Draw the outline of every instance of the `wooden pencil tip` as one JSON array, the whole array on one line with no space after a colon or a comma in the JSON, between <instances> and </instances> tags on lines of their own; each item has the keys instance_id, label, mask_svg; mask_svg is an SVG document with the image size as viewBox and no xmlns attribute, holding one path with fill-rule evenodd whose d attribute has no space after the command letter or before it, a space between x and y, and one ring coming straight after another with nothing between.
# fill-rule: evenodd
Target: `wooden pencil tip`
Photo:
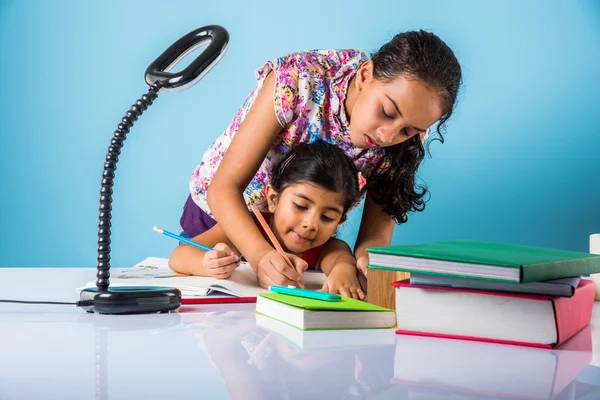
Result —
<instances>
[{"instance_id":1,"label":"wooden pencil tip","mask_svg":"<svg viewBox=\"0 0 600 400\"><path fill-rule=\"evenodd\" d=\"M160 233L163 233L164 230L161 228L155 226L154 225L153 230Z\"/></svg>"}]
</instances>

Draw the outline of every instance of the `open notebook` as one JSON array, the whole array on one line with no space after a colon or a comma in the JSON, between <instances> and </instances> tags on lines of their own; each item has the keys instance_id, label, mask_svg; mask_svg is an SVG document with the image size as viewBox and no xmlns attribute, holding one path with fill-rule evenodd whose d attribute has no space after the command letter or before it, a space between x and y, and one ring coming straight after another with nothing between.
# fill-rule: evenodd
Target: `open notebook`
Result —
<instances>
[{"instance_id":1,"label":"open notebook","mask_svg":"<svg viewBox=\"0 0 600 400\"><path fill-rule=\"evenodd\" d=\"M237 268L228 279L218 279L207 277L191 276L179 274L168 267L168 259L164 258L150 257L130 268L111 269L110 287L137 286L164 286L175 287L181 291L183 303L210 303L239 302L255 302L257 295L268 291L258 285L256 275L249 264L243 263ZM303 279L307 289L320 290L326 278L322 272L305 272ZM89 287L95 287L96 280L88 282L85 286L76 289L79 291Z\"/></svg>"}]
</instances>

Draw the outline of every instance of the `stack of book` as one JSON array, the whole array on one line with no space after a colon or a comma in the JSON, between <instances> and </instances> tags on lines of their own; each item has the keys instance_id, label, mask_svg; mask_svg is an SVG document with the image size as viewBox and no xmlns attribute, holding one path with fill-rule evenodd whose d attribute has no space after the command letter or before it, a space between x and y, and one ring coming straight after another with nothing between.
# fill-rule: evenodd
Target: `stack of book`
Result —
<instances>
[{"instance_id":1,"label":"stack of book","mask_svg":"<svg viewBox=\"0 0 600 400\"><path fill-rule=\"evenodd\" d=\"M600 272L600 255L561 250L475 241L459 240L415 245L368 248L370 269L384 269L411 272L410 279L394 283L396 294L397 333L426 336L433 336L553 348L563 343L589 324L594 300L595 287L592 281L581 276Z\"/></svg>"}]
</instances>

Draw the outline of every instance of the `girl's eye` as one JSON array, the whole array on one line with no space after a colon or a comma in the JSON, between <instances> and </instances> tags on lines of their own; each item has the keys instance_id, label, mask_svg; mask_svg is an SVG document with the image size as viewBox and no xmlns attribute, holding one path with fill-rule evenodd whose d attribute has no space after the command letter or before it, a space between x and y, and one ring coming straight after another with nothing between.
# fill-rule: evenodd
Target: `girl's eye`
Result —
<instances>
[{"instance_id":1,"label":"girl's eye","mask_svg":"<svg viewBox=\"0 0 600 400\"><path fill-rule=\"evenodd\" d=\"M300 210L304 211L308 210L308 208L304 206L302 206L296 203L294 203L295 207Z\"/></svg>"},{"instance_id":2,"label":"girl's eye","mask_svg":"<svg viewBox=\"0 0 600 400\"><path fill-rule=\"evenodd\" d=\"M393 118L393 117L386 113L384 108L382 105L381 110L381 116L385 119L387 119L392 120Z\"/></svg>"},{"instance_id":3,"label":"girl's eye","mask_svg":"<svg viewBox=\"0 0 600 400\"><path fill-rule=\"evenodd\" d=\"M334 219L329 217L325 215L322 216L323 221L328 222L326 223L334 222Z\"/></svg>"},{"instance_id":4,"label":"girl's eye","mask_svg":"<svg viewBox=\"0 0 600 400\"><path fill-rule=\"evenodd\" d=\"M411 137L419 134L423 132L418 130L411 128L410 132L408 129L404 128L403 130L405 135L409 137Z\"/></svg>"}]
</instances>

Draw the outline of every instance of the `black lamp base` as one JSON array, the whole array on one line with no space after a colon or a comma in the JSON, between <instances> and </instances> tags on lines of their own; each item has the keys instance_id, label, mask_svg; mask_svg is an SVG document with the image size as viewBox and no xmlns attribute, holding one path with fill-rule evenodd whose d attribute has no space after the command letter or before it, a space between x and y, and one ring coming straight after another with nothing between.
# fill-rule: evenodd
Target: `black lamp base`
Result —
<instances>
[{"instance_id":1,"label":"black lamp base","mask_svg":"<svg viewBox=\"0 0 600 400\"><path fill-rule=\"evenodd\" d=\"M86 311L104 314L134 314L163 313L178 309L181 305L181 293L177 288L163 287L115 287L104 291L100 291L96 288L88 288L81 291L80 300L93 300L93 306L83 307Z\"/></svg>"}]
</instances>

